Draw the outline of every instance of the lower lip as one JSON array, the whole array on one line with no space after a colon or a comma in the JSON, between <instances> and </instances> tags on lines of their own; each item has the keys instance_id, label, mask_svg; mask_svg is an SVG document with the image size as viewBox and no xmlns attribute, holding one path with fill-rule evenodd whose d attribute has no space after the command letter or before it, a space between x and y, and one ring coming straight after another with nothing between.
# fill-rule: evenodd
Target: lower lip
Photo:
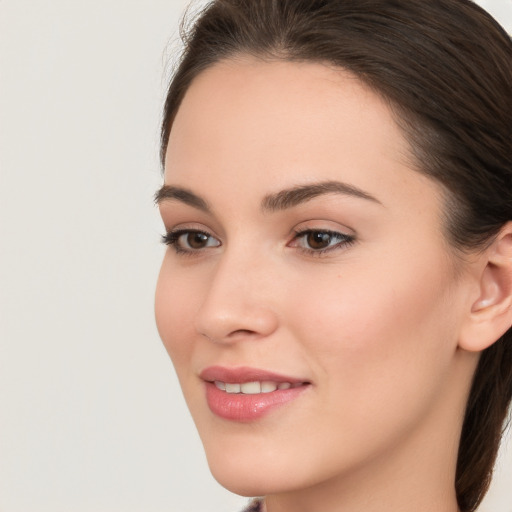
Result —
<instances>
[{"instance_id":1,"label":"lower lip","mask_svg":"<svg viewBox=\"0 0 512 512\"><path fill-rule=\"evenodd\" d=\"M270 412L292 401L301 395L310 385L305 385L284 390L277 390L272 392L255 394L228 393L217 388L214 383L206 382L206 397L209 408L216 415L224 419L241 422L247 422L254 421L264 416Z\"/></svg>"}]
</instances>

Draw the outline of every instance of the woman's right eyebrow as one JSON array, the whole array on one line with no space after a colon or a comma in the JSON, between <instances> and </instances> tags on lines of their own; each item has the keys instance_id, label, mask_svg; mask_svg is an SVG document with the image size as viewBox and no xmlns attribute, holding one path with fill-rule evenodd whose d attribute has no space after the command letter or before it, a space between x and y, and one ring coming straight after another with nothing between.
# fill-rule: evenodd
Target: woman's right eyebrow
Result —
<instances>
[{"instance_id":1,"label":"woman's right eyebrow","mask_svg":"<svg viewBox=\"0 0 512 512\"><path fill-rule=\"evenodd\" d=\"M178 201L210 214L211 210L206 200L197 195L188 189L176 186L168 185L163 185L155 194L154 199L156 204L160 204L166 200L173 200Z\"/></svg>"}]
</instances>

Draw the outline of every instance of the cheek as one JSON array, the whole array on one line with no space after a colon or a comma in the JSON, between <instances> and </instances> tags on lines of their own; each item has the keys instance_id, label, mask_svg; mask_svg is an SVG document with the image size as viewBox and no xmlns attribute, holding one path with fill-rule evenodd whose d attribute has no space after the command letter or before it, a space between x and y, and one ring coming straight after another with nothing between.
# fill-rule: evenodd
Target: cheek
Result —
<instances>
[{"instance_id":1,"label":"cheek","mask_svg":"<svg viewBox=\"0 0 512 512\"><path fill-rule=\"evenodd\" d=\"M194 291L196 287L191 283L187 283L182 273L173 271L169 259L169 255L166 255L161 268L157 283L155 298L155 315L158 331L166 349L179 375L190 360L193 346L191 342L194 338L194 331L193 316L196 309L197 295Z\"/></svg>"},{"instance_id":2,"label":"cheek","mask_svg":"<svg viewBox=\"0 0 512 512\"><path fill-rule=\"evenodd\" d=\"M315 350L327 350L337 354L340 348L355 351L382 347L389 344L401 343L400 336L406 333L417 338L424 330L428 331L429 319L445 309L448 291L445 281L433 272L424 275L421 279L399 272L392 273L391 268L386 272L372 273L370 266L358 269L340 276L327 275L323 276L314 275L310 283L303 276L298 286L288 286L289 293L285 303L290 304L289 315L295 317L295 324L308 331L307 338L315 338ZM440 322L435 322L429 327L433 327Z\"/></svg>"},{"instance_id":3,"label":"cheek","mask_svg":"<svg viewBox=\"0 0 512 512\"><path fill-rule=\"evenodd\" d=\"M435 395L433 383L437 383L448 370L451 358L456 348L456 322L447 312L454 309L447 307L451 294L450 281L440 265L431 264L402 266L396 262L372 270L370 264L325 281L324 286L313 288L304 283L304 288L290 293L291 311L295 318L295 337L302 340L315 371L324 378L334 392L331 398L344 396L347 404L356 402L371 415L377 409L394 404L398 410L407 402L414 403L425 395L425 389ZM429 267L429 272L420 271Z\"/></svg>"},{"instance_id":4,"label":"cheek","mask_svg":"<svg viewBox=\"0 0 512 512\"><path fill-rule=\"evenodd\" d=\"M325 471L338 469L341 460L349 463L393 445L418 428L434 411L450 379L450 365L455 346L455 324L447 313L449 309L445 305L451 294L444 277L435 272L422 276L421 280L379 272L380 279L366 267L365 278L356 279L356 271L349 277L332 277L320 287L317 279L313 288L303 281L300 287L288 287L289 295L282 303L291 305L287 312L293 319L293 338L300 341L303 352L310 364L317 384L316 393L319 419L303 418L302 424L314 423L316 455L310 457L320 461ZM325 443L324 439L338 441Z\"/></svg>"}]
</instances>

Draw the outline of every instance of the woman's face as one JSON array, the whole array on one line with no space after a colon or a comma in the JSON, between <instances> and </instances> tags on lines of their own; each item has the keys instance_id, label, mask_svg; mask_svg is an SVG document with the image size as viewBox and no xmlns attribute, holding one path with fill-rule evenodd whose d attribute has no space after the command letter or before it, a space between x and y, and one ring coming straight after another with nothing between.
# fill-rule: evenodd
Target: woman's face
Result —
<instances>
[{"instance_id":1,"label":"woman's face","mask_svg":"<svg viewBox=\"0 0 512 512\"><path fill-rule=\"evenodd\" d=\"M244 58L220 63L200 74L188 91L173 124L166 157L165 182L158 199L169 242L159 277L156 296L156 315L159 332L176 368L183 391L205 447L212 473L224 486L243 495L268 494L322 484L333 479L372 475L392 464L407 474L420 464L434 464L456 450L464 399L469 381L456 344L470 296L464 273L454 273L454 259L443 236L440 186L412 169L408 147L385 102L345 71L311 63L265 62Z\"/></svg>"}]
</instances>

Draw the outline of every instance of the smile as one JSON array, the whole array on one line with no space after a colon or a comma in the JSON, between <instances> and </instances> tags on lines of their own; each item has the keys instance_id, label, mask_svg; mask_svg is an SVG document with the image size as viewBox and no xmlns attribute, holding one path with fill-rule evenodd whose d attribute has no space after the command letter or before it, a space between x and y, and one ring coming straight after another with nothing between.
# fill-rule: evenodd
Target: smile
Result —
<instances>
[{"instance_id":1,"label":"smile","mask_svg":"<svg viewBox=\"0 0 512 512\"><path fill-rule=\"evenodd\" d=\"M278 382L268 381L258 381L239 383L228 383L220 381L214 381L215 386L220 390L230 394L244 394L251 395L263 393L270 393L279 390L285 390L301 386L303 383Z\"/></svg>"},{"instance_id":2,"label":"smile","mask_svg":"<svg viewBox=\"0 0 512 512\"><path fill-rule=\"evenodd\" d=\"M240 422L244 423L256 421L279 408L296 400L311 386L310 382L293 377L281 375L264 370L245 367L230 368L216 366L207 368L201 372L200 377L204 381L206 401L211 412L217 417L234 422Z\"/></svg>"}]
</instances>

